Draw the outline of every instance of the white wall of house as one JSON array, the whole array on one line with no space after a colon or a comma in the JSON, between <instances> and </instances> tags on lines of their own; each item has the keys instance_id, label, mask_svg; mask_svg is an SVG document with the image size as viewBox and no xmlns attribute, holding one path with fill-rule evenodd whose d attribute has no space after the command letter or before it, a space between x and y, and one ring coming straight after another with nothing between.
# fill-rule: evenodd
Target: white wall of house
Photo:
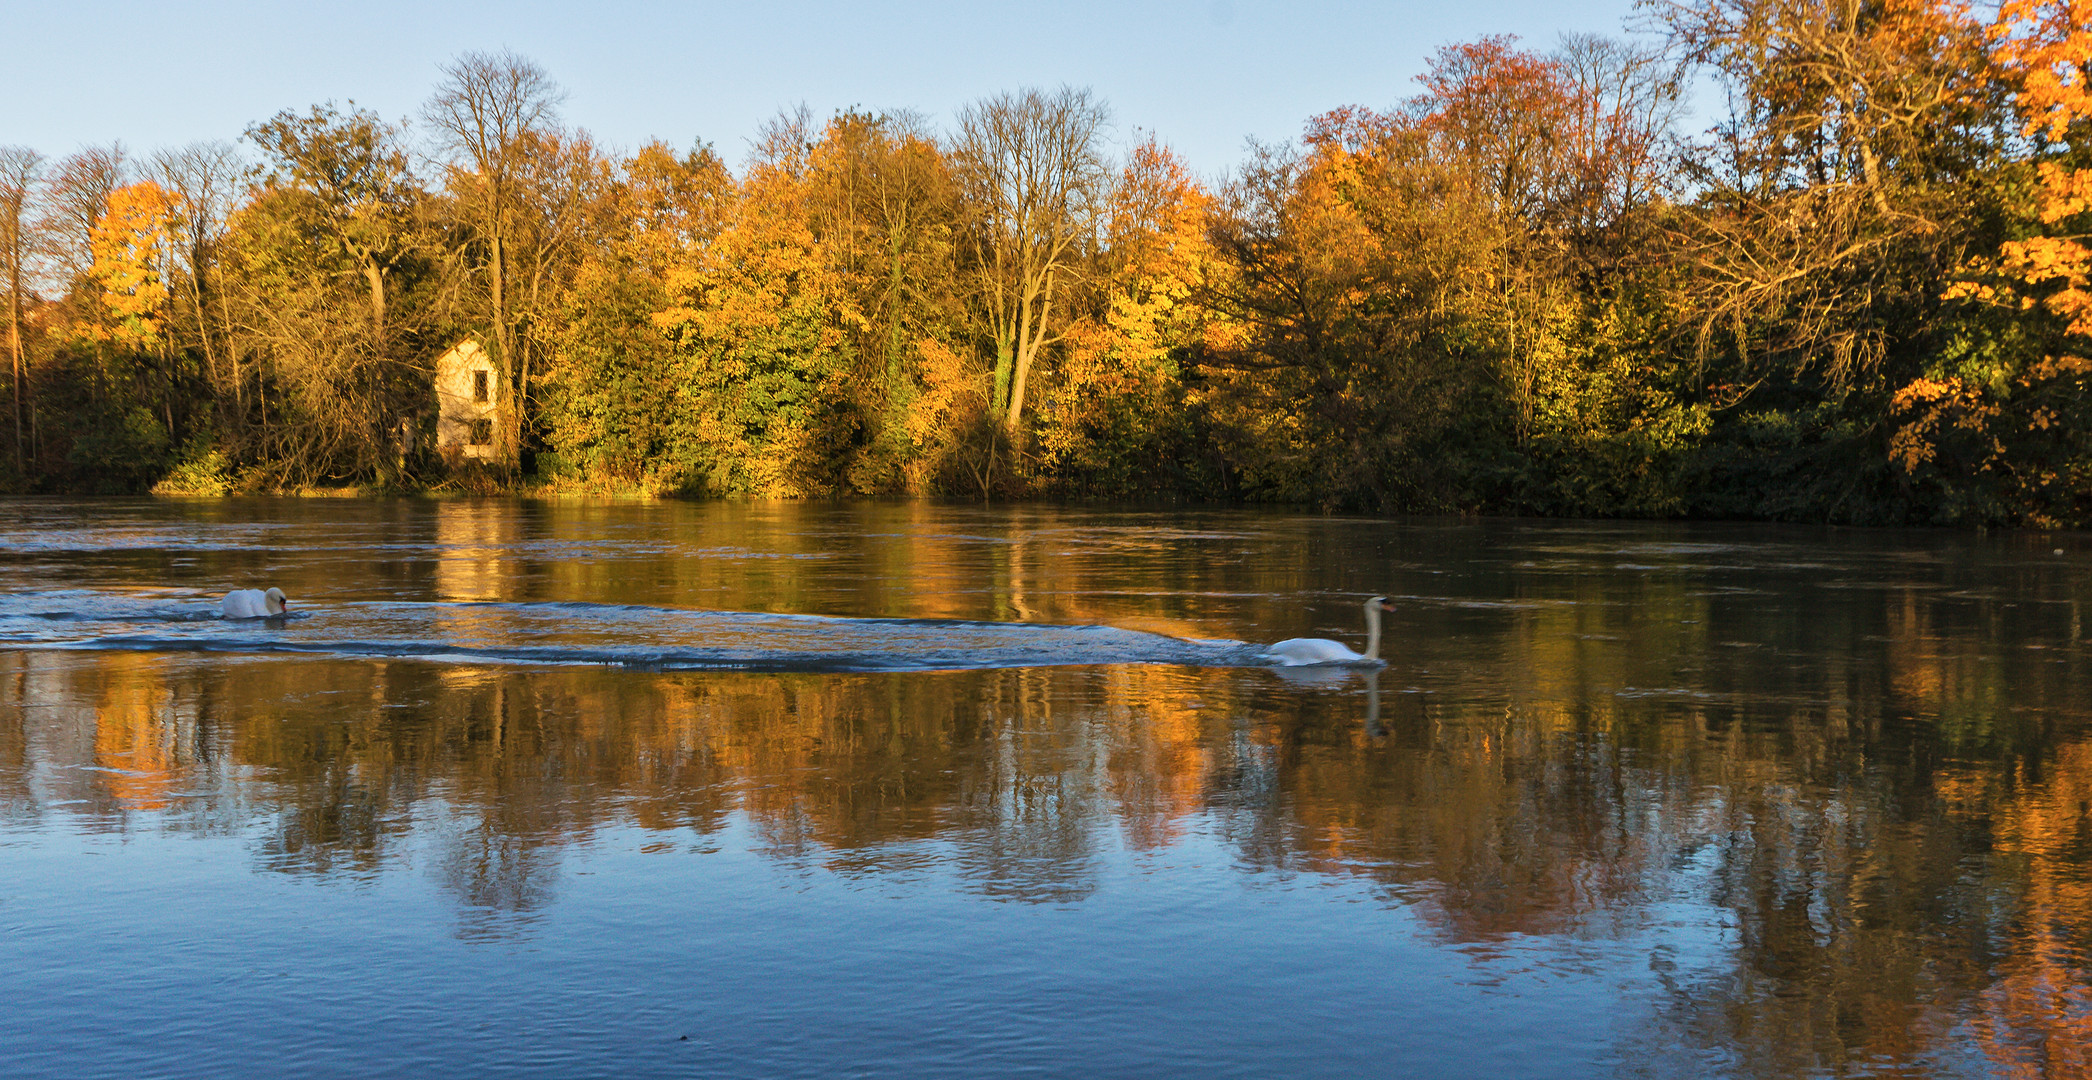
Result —
<instances>
[{"instance_id":1,"label":"white wall of house","mask_svg":"<svg viewBox=\"0 0 2092 1080\"><path fill-rule=\"evenodd\" d=\"M500 459L499 437L503 416L503 395L498 374L491 359L476 341L465 340L446 352L436 361L434 385L438 406L436 449L448 461L472 460L491 461Z\"/></svg>"}]
</instances>

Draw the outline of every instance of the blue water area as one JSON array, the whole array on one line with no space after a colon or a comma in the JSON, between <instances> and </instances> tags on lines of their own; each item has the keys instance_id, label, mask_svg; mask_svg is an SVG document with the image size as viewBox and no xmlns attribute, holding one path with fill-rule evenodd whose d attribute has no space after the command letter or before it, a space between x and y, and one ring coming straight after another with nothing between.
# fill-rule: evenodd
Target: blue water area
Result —
<instances>
[{"instance_id":1,"label":"blue water area","mask_svg":"<svg viewBox=\"0 0 2092 1080\"><path fill-rule=\"evenodd\" d=\"M535 912L460 906L445 878L464 838L448 837L401 857L412 864L346 882L263 870L236 840L52 837L9 849L11 908L39 915L9 927L9 991L18 1013L54 1021L10 1036L9 1075L62 1077L273 1073L327 1076L527 1075L914 1076L1045 1075L1451 1075L1454 1063L1519 1076L1582 1076L1635 1034L1620 1018L1621 997L1647 997L1635 978L1593 977L1593 971L1638 966L1617 948L1509 940L1479 956L1433 946L1430 928L1362 883L1314 882L1244 872L1212 838L1186 838L1165 857L1101 851L1086 895L1049 902L995 902L952 864L965 854L936 841L887 854L913 871L837 873L822 860L782 858L739 822L709 835L612 828L565 852Z\"/></svg>"},{"instance_id":2,"label":"blue water area","mask_svg":"<svg viewBox=\"0 0 2092 1080\"><path fill-rule=\"evenodd\" d=\"M2064 1077L2092 1054L2092 862L2084 808L2092 797L2092 547L2073 534L1867 532L1760 526L1356 519L1256 512L778 504L16 500L0 514L0 1075L8 1078L757 1076ZM1274 668L1264 647L1301 635L1364 646L1363 600L1388 596L1382 666ZM214 605L226 589L273 585L293 598L288 618L224 620Z\"/></svg>"}]
</instances>

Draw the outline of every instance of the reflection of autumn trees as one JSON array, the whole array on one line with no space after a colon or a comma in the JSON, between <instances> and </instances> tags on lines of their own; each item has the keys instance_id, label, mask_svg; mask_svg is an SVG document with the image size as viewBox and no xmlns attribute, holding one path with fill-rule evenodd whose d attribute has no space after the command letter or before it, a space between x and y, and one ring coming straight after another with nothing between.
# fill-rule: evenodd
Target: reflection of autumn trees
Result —
<instances>
[{"instance_id":1,"label":"reflection of autumn trees","mask_svg":"<svg viewBox=\"0 0 2092 1080\"><path fill-rule=\"evenodd\" d=\"M1295 683L1268 672L1126 667L888 675L780 675L0 653L0 801L14 820L60 813L102 827L192 829L253 822L260 865L316 875L370 872L405 858L412 837L434 845L425 864L470 911L526 913L555 897L566 851L614 829L744 835L768 859L845 875L945 876L982 897L1071 902L1095 892L1115 856L1217 837L1246 871L1344 876L1372 883L1452 942L1489 944L1529 935L1660 942L1650 970L1669 990L1648 1037L1717 1053L1743 1073L1922 1072L1947 1053L1980 1054L2005 1075L2070 1075L2087 1053L2092 796L2091 684L2072 580L2033 562L1970 569L1947 551L1935 570L1860 589L1875 563L1794 572L1821 586L1746 590L1658 550L1638 554L1565 531L1506 560L1463 563L1396 533L1384 566L1459 566L1458 579L1400 602L1372 726L1359 679ZM559 560L572 530L604 532L601 507L558 508L507 519L461 504L440 508L437 592L518 600L595 596L719 607L978 617L1017 613L1060 622L1132 622L1183 635L1322 630L1331 613L1279 613L1303 568L1328 554L1287 534L1225 541L1240 557L1178 558L1178 532L1089 529L1034 509L991 523L902 506L831 519L797 508L649 509L711 557ZM1755 579L1805 580L1761 563ZM1687 552L1702 564L1742 556Z\"/></svg>"},{"instance_id":2,"label":"reflection of autumn trees","mask_svg":"<svg viewBox=\"0 0 2092 1080\"><path fill-rule=\"evenodd\" d=\"M141 809L156 810L167 806L167 794L175 781L174 766L178 757L194 756L183 752L184 734L194 739L194 717L177 714L169 691L155 680L132 677L110 680L96 706L94 765L105 772L110 794L121 803ZM123 657L113 661L120 667L135 669L141 664L136 657Z\"/></svg>"},{"instance_id":3,"label":"reflection of autumn trees","mask_svg":"<svg viewBox=\"0 0 2092 1080\"><path fill-rule=\"evenodd\" d=\"M62 707L8 735L62 754L72 731L86 728L107 799L131 809L163 809L180 787L189 799L253 801L272 822L262 853L268 865L326 873L374 866L410 827L438 818L451 845L444 865L465 898L537 896L543 883L482 880L475 870L543 877L545 860L530 851L579 841L606 824L716 832L739 810L765 848L785 857L824 859L840 872L878 871L891 848L935 840L954 846L948 860L987 892L1028 898L1086 893L1094 826L1122 815L1136 844L1163 843L1198 806L1209 734L1198 718L1224 714L1228 696L1200 690L1199 710L1168 704L1193 694L1184 674L1160 669L1110 673L1098 686L1071 672L1029 671L906 677L644 676L615 672L491 671L410 664L261 664L191 669L165 658L117 658L105 666L67 665ZM188 782L210 766L195 750L221 740L252 788L237 792ZM210 703L179 711L168 700Z\"/></svg>"},{"instance_id":4,"label":"reflection of autumn trees","mask_svg":"<svg viewBox=\"0 0 2092 1080\"><path fill-rule=\"evenodd\" d=\"M2007 947L1991 967L1996 980L1981 993L1975 1025L1984 1050L2001 1077L2051 1077L2092 1075L2092 962L2086 955L2092 932L2092 748L2092 740L2080 738L2060 747L2048 761L2021 764L2008 775L1985 777L1986 785L1957 790L1957 807L1978 815L1988 808L1988 823L2002 862L2018 873L2016 904L1991 916L2009 928Z\"/></svg>"},{"instance_id":5,"label":"reflection of autumn trees","mask_svg":"<svg viewBox=\"0 0 2092 1080\"><path fill-rule=\"evenodd\" d=\"M1498 633L1482 636L1457 604L1401 616L1431 694L1391 695L1380 715L1384 738L1316 716L1316 703L1256 728L1232 792L1256 810L1230 822L1252 863L1373 878L1456 940L1644 929L1653 912L1706 903L1689 917L1727 960L1714 968L1662 976L1675 993L1657 1043L1707 1046L1740 1063L1742 1075L1790 1075L1886 1068L1918 1070L1952 1052L1967 1014L1977 1013L1992 1062L2025 1075L2075 1075L2086 1044L2086 877L2084 753L2077 737L2092 690L2082 649L2057 650L2079 635L2052 583L2031 575L1993 602L1951 570L1938 589L1885 590L1881 606L1825 603L1798 614L1770 596L1731 596L1684 581L1607 596L1620 579L1555 580L1486 617ZM1998 627L2007 616L2042 633L2002 639ZM1459 672L1431 683L1434 659Z\"/></svg>"}]
</instances>

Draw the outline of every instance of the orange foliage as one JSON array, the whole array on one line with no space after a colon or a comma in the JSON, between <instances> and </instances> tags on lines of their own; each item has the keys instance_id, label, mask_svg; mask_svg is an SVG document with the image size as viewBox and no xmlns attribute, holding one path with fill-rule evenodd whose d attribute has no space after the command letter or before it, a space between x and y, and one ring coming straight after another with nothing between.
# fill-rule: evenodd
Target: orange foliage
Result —
<instances>
[{"instance_id":1,"label":"orange foliage","mask_svg":"<svg viewBox=\"0 0 2092 1080\"><path fill-rule=\"evenodd\" d=\"M1135 147L1110 192L1106 228L1111 264L1100 313L1069 327L1063 342L1062 384L1049 398L1040 439L1049 460L1094 470L1142 446L1154 435L1164 396L1178 380L1172 352L1206 336L1215 319L1192 298L1221 267L1206 231L1214 202L1170 149L1151 138Z\"/></svg>"},{"instance_id":2,"label":"orange foliage","mask_svg":"<svg viewBox=\"0 0 2092 1080\"><path fill-rule=\"evenodd\" d=\"M2027 311L2040 306L2067 320L2067 333L2092 337L2092 252L2077 235L2035 236L2002 244L1998 257L1973 265L1970 270L2002 276L2007 283L2001 288L1970 280L1958 281L1947 290L1948 299L1966 297L1992 303L2005 303ZM2050 161L2039 165L2038 217L2051 226L2084 212L2092 201L2092 172L2065 169ZM2055 290L2039 300L2018 291L2023 287L2053 286Z\"/></svg>"},{"instance_id":3,"label":"orange foliage","mask_svg":"<svg viewBox=\"0 0 2092 1080\"><path fill-rule=\"evenodd\" d=\"M2061 141L2072 124L2092 115L2092 94L2088 94L2083 66L2092 56L2092 11L2070 0L2008 0L2000 6L1990 32L1994 65L2016 83L2015 104L2025 119L2024 133ZM2010 303L2027 310L2039 305L2068 320L2068 334L2092 336L2091 252L2077 235L2067 233L2004 243L1996 259L1979 261L1967 268L1972 277L1994 275L2005 279L2002 289L1967 279L1951 286L1946 296ZM2092 208L2092 174L2046 161L2040 165L2036 210L2040 221L2053 227ZM2039 301L2022 292L2027 287L2055 288Z\"/></svg>"},{"instance_id":4,"label":"orange foliage","mask_svg":"<svg viewBox=\"0 0 2092 1080\"><path fill-rule=\"evenodd\" d=\"M89 336L140 350L158 345L162 323L161 313L169 294L164 279L165 253L172 243L176 214L172 197L156 184L148 181L117 188L109 197L107 212L91 232L95 277L101 284L101 299L115 321L114 327L92 329Z\"/></svg>"},{"instance_id":5,"label":"orange foliage","mask_svg":"<svg viewBox=\"0 0 2092 1080\"><path fill-rule=\"evenodd\" d=\"M975 361L941 341L925 337L918 343L923 389L906 414L905 426L912 444L919 449L928 449L948 435L963 417L986 407L988 391L984 375Z\"/></svg>"},{"instance_id":6,"label":"orange foliage","mask_svg":"<svg viewBox=\"0 0 2092 1080\"><path fill-rule=\"evenodd\" d=\"M631 225L626 239L636 256L648 267L656 269L692 257L722 229L733 182L723 163L708 149L701 149L680 160L663 144L655 141L641 148L625 165L624 210Z\"/></svg>"},{"instance_id":7,"label":"orange foliage","mask_svg":"<svg viewBox=\"0 0 2092 1080\"><path fill-rule=\"evenodd\" d=\"M2092 337L2092 248L2068 224L2092 208L2092 171L2071 169L2051 161L2039 163L2035 211L2043 225L2063 228L2057 233L2004 242L1994 258L1973 260L1945 293L1947 299L1963 298L2030 311L2041 307L2064 321L2066 335ZM2024 118L2024 133L2061 141L2074 124L2092 115L2092 93L2088 93L2084 65L2092 59L2092 9L2071 0L2005 0L1990 30L1993 64L2016 84L2014 103ZM1950 416L1955 427L1979 431L2001 411L1999 405L1982 403L1982 390L1952 378L1943 382L1920 378L1898 392L1892 404L1896 413L1917 412L1918 418L1892 437L1891 455L1908 470L1933 456L1929 443ZM2014 384L2028 389L2057 378L2083 376L2089 365L2073 356L2050 356L2016 374ZM2036 408L2027 421L2035 430L2053 426L2053 412ZM1988 468L2003 457L2003 448L1993 439Z\"/></svg>"},{"instance_id":8,"label":"orange foliage","mask_svg":"<svg viewBox=\"0 0 2092 1080\"><path fill-rule=\"evenodd\" d=\"M1897 392L1890 403L1894 414L1916 414L1916 418L1900 427L1891 438L1890 456L1910 473L1937 456L1936 440L1942 429L1949 426L1976 433L1985 433L1990 422L2000 414L2000 408L1995 404L1986 402L1982 389L1957 378L1938 380L1920 377ZM1982 467L1987 468L2004 455L2004 447L1994 438L1988 438L1990 454Z\"/></svg>"},{"instance_id":9,"label":"orange foliage","mask_svg":"<svg viewBox=\"0 0 2092 1080\"><path fill-rule=\"evenodd\" d=\"M2062 140L2072 123L2092 114L2092 93L2088 93L2085 66L2092 61L2092 7L2073 0L2007 0L2000 4L1991 32L1996 62L2020 83L2015 102L2027 118L2024 131L2031 135L2038 132L2053 140Z\"/></svg>"}]
</instances>

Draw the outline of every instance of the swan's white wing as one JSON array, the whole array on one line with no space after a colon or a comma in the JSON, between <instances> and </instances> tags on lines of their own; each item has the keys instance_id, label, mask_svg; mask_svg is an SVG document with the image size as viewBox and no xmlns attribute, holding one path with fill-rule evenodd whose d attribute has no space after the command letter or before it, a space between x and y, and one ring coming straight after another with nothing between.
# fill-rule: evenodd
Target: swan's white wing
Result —
<instances>
[{"instance_id":1,"label":"swan's white wing","mask_svg":"<svg viewBox=\"0 0 2092 1080\"><path fill-rule=\"evenodd\" d=\"M263 592L253 589L228 591L221 604L221 611L224 618L248 618L261 617L266 614L266 603Z\"/></svg>"},{"instance_id":2,"label":"swan's white wing","mask_svg":"<svg viewBox=\"0 0 2092 1080\"><path fill-rule=\"evenodd\" d=\"M1297 638L1284 640L1273 645L1262 654L1265 658L1284 666L1358 662L1364 657L1336 641L1327 639Z\"/></svg>"}]
</instances>

